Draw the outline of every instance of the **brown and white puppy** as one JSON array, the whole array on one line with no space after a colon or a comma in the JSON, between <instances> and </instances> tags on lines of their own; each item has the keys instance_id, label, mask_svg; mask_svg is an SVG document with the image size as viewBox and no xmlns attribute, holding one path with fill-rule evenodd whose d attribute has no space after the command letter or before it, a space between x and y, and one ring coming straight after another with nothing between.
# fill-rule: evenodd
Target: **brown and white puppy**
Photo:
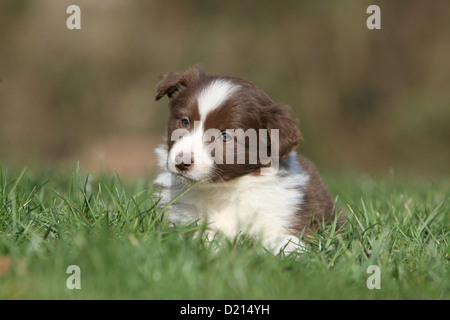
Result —
<instances>
[{"instance_id":1,"label":"brown and white puppy","mask_svg":"<svg viewBox=\"0 0 450 320\"><path fill-rule=\"evenodd\" d=\"M170 205L167 210L169 220L173 223L187 223L199 220L208 222L207 236L211 238L217 233L232 238L239 234L246 234L260 240L265 247L275 253L300 251L305 247L297 236L307 234L321 221L330 222L334 217L334 202L322 183L313 165L294 151L302 139L301 135L287 107L273 102L268 96L253 84L243 79L225 76L208 75L195 66L184 73L173 72L161 77L157 90L156 101L168 95L171 115L168 123L167 144L156 149L159 165L162 171L154 182L161 188L161 207L165 205L195 182L204 180Z\"/></svg>"}]
</instances>

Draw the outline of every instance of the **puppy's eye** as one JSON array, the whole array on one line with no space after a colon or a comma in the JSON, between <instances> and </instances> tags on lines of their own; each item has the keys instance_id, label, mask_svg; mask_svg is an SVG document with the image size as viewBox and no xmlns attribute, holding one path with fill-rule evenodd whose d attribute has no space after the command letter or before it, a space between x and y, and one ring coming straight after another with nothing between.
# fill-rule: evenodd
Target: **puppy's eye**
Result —
<instances>
[{"instance_id":1,"label":"puppy's eye","mask_svg":"<svg viewBox=\"0 0 450 320\"><path fill-rule=\"evenodd\" d=\"M231 135L225 132L222 132L220 137L223 142L226 143L231 141L232 139Z\"/></svg>"},{"instance_id":2,"label":"puppy's eye","mask_svg":"<svg viewBox=\"0 0 450 320\"><path fill-rule=\"evenodd\" d=\"M189 119L185 118L184 118L179 122L181 122L181 126L186 128L190 126L190 122Z\"/></svg>"}]
</instances>

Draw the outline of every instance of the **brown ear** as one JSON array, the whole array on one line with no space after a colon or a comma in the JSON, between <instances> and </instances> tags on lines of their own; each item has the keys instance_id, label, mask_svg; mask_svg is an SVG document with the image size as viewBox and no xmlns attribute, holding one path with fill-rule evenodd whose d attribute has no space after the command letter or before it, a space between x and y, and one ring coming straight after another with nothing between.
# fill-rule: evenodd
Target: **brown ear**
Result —
<instances>
[{"instance_id":1,"label":"brown ear","mask_svg":"<svg viewBox=\"0 0 450 320\"><path fill-rule=\"evenodd\" d=\"M160 99L166 95L170 98L172 97L172 96L175 92L180 90L181 88L186 86L186 85L183 81L183 74L181 73L175 72L171 72L171 73L161 76L160 81L157 88L157 94L155 98L156 101L160 100Z\"/></svg>"},{"instance_id":2,"label":"brown ear","mask_svg":"<svg viewBox=\"0 0 450 320\"><path fill-rule=\"evenodd\" d=\"M195 81L198 80L201 74L204 74L202 70L198 67L193 67L184 73L174 72L161 76L157 89L157 93L155 98L156 102L166 95L170 98L176 93L180 92L191 84Z\"/></svg>"},{"instance_id":3,"label":"brown ear","mask_svg":"<svg viewBox=\"0 0 450 320\"><path fill-rule=\"evenodd\" d=\"M279 149L278 159L284 158L285 157L296 148L303 139L300 132L297 127L296 122L289 112L289 108L287 106L275 104L270 106L263 107L262 113L262 117L265 127L267 128L270 141L269 146L278 143ZM278 129L278 139L275 139L276 137L271 130ZM271 155L276 157L278 155Z\"/></svg>"}]
</instances>

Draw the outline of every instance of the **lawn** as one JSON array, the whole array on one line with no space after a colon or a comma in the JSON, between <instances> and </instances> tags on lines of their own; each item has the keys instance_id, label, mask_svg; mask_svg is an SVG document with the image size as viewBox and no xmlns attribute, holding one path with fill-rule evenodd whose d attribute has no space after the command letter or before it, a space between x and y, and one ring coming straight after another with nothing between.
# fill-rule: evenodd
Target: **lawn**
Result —
<instances>
[{"instance_id":1,"label":"lawn","mask_svg":"<svg viewBox=\"0 0 450 320\"><path fill-rule=\"evenodd\" d=\"M16 171L0 166L0 299L450 299L449 236L450 189L448 181L416 182L395 179L375 180L369 177L346 179L330 178L324 180L344 211L348 221L340 233L332 227L325 227L311 238L305 239L309 244L307 251L300 256L274 256L267 252L255 241L242 237L212 245L199 237L191 238L189 232L203 227L192 225L169 228L157 206L157 194L148 179L122 180L117 174L109 173L91 175L81 172L78 168L68 172L27 169ZM72 273L66 270L73 265L79 266L79 277L72 281ZM81 289L68 289L67 282L80 284ZM367 283L374 283L378 278L379 289L369 289ZM369 266L375 266L379 272L371 273Z\"/></svg>"}]
</instances>

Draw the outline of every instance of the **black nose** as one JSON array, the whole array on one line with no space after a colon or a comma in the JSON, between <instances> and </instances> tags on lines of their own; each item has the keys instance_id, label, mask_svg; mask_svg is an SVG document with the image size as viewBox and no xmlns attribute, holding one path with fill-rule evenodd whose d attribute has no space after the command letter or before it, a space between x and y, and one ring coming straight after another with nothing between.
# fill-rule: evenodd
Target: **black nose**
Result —
<instances>
[{"instance_id":1,"label":"black nose","mask_svg":"<svg viewBox=\"0 0 450 320\"><path fill-rule=\"evenodd\" d=\"M186 163L182 162L180 163L175 165L178 170L181 171L187 171L192 165L192 163Z\"/></svg>"},{"instance_id":2,"label":"black nose","mask_svg":"<svg viewBox=\"0 0 450 320\"><path fill-rule=\"evenodd\" d=\"M194 161L193 160L192 154L191 157L185 155L181 152L176 156L175 161L176 162L175 166L180 172L189 170L193 165Z\"/></svg>"}]
</instances>

